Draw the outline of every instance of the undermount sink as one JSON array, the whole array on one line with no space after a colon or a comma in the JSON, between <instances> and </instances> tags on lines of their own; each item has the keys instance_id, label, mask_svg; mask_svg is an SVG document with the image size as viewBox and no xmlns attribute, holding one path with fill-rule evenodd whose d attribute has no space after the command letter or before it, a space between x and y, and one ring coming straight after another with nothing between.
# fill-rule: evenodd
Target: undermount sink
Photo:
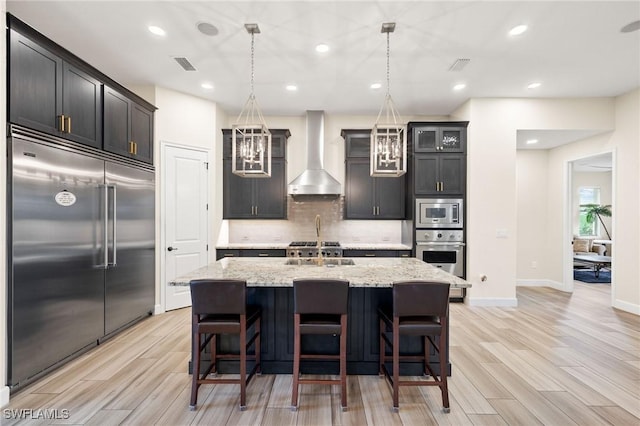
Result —
<instances>
[{"instance_id":1,"label":"undermount sink","mask_svg":"<svg viewBox=\"0 0 640 426\"><path fill-rule=\"evenodd\" d=\"M311 266L326 266L331 267L336 266L355 265L353 259L345 258L323 258L321 263L319 258L291 258L286 260L285 265L298 266L308 265Z\"/></svg>"}]
</instances>

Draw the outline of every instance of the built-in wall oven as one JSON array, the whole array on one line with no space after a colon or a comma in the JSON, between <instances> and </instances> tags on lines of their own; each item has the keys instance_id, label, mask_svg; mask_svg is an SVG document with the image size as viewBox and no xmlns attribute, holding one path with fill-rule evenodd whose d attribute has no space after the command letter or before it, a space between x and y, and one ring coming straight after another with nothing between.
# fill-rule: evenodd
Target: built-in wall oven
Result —
<instances>
[{"instance_id":1,"label":"built-in wall oven","mask_svg":"<svg viewBox=\"0 0 640 426\"><path fill-rule=\"evenodd\" d=\"M415 236L416 250L415 248L416 257L421 260L452 274L459 277L464 278L465 245L463 231L459 230L423 229L417 229ZM450 290L450 299L454 301L462 301L465 295L464 289L455 288Z\"/></svg>"}]
</instances>

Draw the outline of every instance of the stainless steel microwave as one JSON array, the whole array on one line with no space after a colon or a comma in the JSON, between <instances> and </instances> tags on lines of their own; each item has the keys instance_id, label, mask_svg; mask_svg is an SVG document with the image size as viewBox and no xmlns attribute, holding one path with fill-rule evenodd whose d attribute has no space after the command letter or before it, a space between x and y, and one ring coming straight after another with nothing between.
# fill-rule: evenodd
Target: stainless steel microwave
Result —
<instances>
[{"instance_id":1,"label":"stainless steel microwave","mask_svg":"<svg viewBox=\"0 0 640 426\"><path fill-rule=\"evenodd\" d=\"M415 228L454 228L463 229L463 199L416 199L416 205Z\"/></svg>"}]
</instances>

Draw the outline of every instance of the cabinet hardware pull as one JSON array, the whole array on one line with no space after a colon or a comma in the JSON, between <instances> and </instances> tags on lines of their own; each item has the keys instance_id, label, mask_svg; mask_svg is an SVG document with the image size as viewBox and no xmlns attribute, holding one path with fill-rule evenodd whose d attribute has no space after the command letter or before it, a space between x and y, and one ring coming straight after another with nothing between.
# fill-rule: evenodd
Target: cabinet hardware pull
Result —
<instances>
[{"instance_id":1,"label":"cabinet hardware pull","mask_svg":"<svg viewBox=\"0 0 640 426\"><path fill-rule=\"evenodd\" d=\"M373 253L365 253L365 257L375 257L375 254Z\"/></svg>"},{"instance_id":2,"label":"cabinet hardware pull","mask_svg":"<svg viewBox=\"0 0 640 426\"><path fill-rule=\"evenodd\" d=\"M267 253L259 253L258 256L261 257L269 257L269 254Z\"/></svg>"},{"instance_id":3,"label":"cabinet hardware pull","mask_svg":"<svg viewBox=\"0 0 640 426\"><path fill-rule=\"evenodd\" d=\"M59 121L59 128L60 132L65 132L65 117L64 115L60 115L59 117L58 115Z\"/></svg>"},{"instance_id":4,"label":"cabinet hardware pull","mask_svg":"<svg viewBox=\"0 0 640 426\"><path fill-rule=\"evenodd\" d=\"M258 206L255 206L255 214L257 217L258 213Z\"/></svg>"},{"instance_id":5,"label":"cabinet hardware pull","mask_svg":"<svg viewBox=\"0 0 640 426\"><path fill-rule=\"evenodd\" d=\"M133 143L131 140L129 143L129 153L132 154L133 154Z\"/></svg>"},{"instance_id":6,"label":"cabinet hardware pull","mask_svg":"<svg viewBox=\"0 0 640 426\"><path fill-rule=\"evenodd\" d=\"M380 208L378 205L376 208L376 215L380 215Z\"/></svg>"},{"instance_id":7,"label":"cabinet hardware pull","mask_svg":"<svg viewBox=\"0 0 640 426\"><path fill-rule=\"evenodd\" d=\"M441 192L444 191L444 186L443 182L440 182L440 188Z\"/></svg>"},{"instance_id":8,"label":"cabinet hardware pull","mask_svg":"<svg viewBox=\"0 0 640 426\"><path fill-rule=\"evenodd\" d=\"M372 208L372 213L375 217L376 213L376 208L374 205Z\"/></svg>"},{"instance_id":9,"label":"cabinet hardware pull","mask_svg":"<svg viewBox=\"0 0 640 426\"><path fill-rule=\"evenodd\" d=\"M66 133L71 133L71 117L66 117Z\"/></svg>"},{"instance_id":10,"label":"cabinet hardware pull","mask_svg":"<svg viewBox=\"0 0 640 426\"><path fill-rule=\"evenodd\" d=\"M136 155L138 154L137 149L137 144L138 143L134 142L134 154Z\"/></svg>"}]
</instances>

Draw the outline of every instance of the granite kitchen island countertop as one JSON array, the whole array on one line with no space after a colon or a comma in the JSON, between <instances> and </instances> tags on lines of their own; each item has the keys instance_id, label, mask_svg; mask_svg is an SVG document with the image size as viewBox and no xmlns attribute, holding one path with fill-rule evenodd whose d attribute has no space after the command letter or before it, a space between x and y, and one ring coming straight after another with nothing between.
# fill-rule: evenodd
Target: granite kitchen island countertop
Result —
<instances>
[{"instance_id":1,"label":"granite kitchen island countertop","mask_svg":"<svg viewBox=\"0 0 640 426\"><path fill-rule=\"evenodd\" d=\"M350 287L391 287L393 282L413 280L442 281L450 283L452 288L466 288L471 287L471 283L415 258L354 258L326 259L327 263L333 261L345 262L353 261L353 265L344 265L336 266L328 264L322 266L306 264L309 260L302 260L303 265L288 265L294 258L271 257L273 258L223 258L206 266L174 279L170 284L176 286L188 286L191 280L208 278L213 279L237 279L246 280L248 287L292 287L294 278L311 278L342 279L350 281Z\"/></svg>"}]
</instances>

